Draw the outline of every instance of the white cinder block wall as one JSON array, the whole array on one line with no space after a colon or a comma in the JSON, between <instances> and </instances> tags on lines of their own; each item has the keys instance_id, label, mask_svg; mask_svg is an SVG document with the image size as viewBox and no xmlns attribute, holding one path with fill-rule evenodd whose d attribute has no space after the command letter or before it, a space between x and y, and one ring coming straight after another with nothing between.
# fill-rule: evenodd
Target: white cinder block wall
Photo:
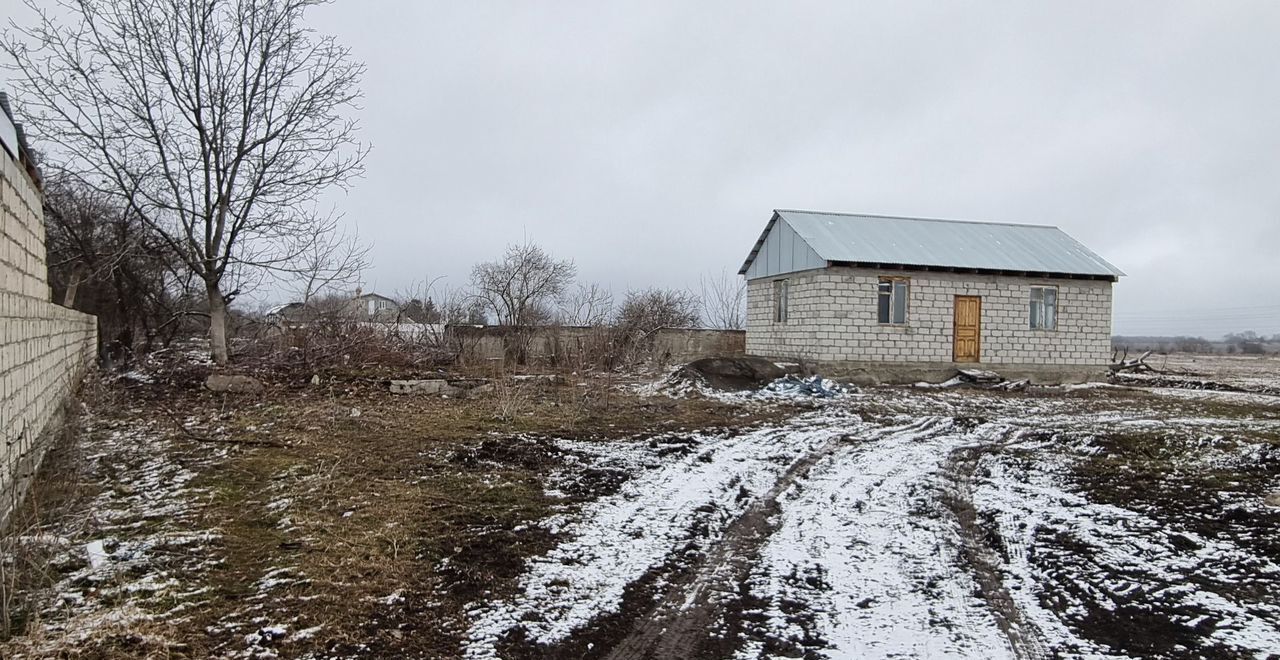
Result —
<instances>
[{"instance_id":1,"label":"white cinder block wall","mask_svg":"<svg viewBox=\"0 0 1280 660\"><path fill-rule=\"evenodd\" d=\"M1035 278L835 267L754 280L748 282L747 353L760 356L830 362L949 363L953 356L954 295L980 296L982 300L980 362L989 365L1075 366L1106 366L1111 356L1112 283L1108 281ZM878 324L877 295L880 277L910 277L907 322L904 326ZM1029 327L1029 298L1031 285L1058 286L1057 330L1034 330ZM774 280L789 279L788 322L774 323Z\"/></svg>"},{"instance_id":2,"label":"white cinder block wall","mask_svg":"<svg viewBox=\"0 0 1280 660\"><path fill-rule=\"evenodd\" d=\"M0 219L3 231L0 237L0 420L5 434L0 449L0 521L4 520L19 498L46 449L51 423L58 418L65 399L94 360L96 349L96 318L51 303L47 275L42 196L21 165L0 148Z\"/></svg>"}]
</instances>

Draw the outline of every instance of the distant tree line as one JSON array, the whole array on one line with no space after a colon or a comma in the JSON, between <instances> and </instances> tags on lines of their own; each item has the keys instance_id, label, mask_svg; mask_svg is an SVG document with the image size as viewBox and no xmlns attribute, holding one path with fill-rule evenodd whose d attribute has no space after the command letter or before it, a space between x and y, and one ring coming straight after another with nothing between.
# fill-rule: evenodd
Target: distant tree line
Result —
<instances>
[{"instance_id":1,"label":"distant tree line","mask_svg":"<svg viewBox=\"0 0 1280 660\"><path fill-rule=\"evenodd\" d=\"M1150 351L1158 353L1217 353L1251 355L1280 354L1280 334L1265 336L1252 330L1226 334L1221 341L1212 341L1203 337L1183 336L1115 336L1112 341L1114 348L1134 351Z\"/></svg>"},{"instance_id":2,"label":"distant tree line","mask_svg":"<svg viewBox=\"0 0 1280 660\"><path fill-rule=\"evenodd\" d=\"M1238 333L1231 333L1225 336L1224 339L1228 352L1236 352L1248 355L1260 355L1280 351L1280 334L1273 335L1268 338L1264 337L1253 331L1246 331Z\"/></svg>"},{"instance_id":3,"label":"distant tree line","mask_svg":"<svg viewBox=\"0 0 1280 660\"><path fill-rule=\"evenodd\" d=\"M550 326L613 327L644 335L662 327L738 329L745 328L745 285L741 280L726 273L701 278L699 291L654 287L627 291L619 303L608 289L598 284L576 281L577 269L572 260L556 258L536 243L526 242L509 245L500 258L475 265L467 288L450 289L441 285L439 280L428 280L399 297L407 320L428 323L464 323L536 328Z\"/></svg>"}]
</instances>

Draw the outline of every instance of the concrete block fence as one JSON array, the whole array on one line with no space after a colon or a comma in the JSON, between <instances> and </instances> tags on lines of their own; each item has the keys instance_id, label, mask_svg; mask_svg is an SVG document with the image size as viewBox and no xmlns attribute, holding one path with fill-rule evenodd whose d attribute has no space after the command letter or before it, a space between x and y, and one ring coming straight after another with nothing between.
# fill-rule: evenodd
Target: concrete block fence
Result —
<instances>
[{"instance_id":1,"label":"concrete block fence","mask_svg":"<svg viewBox=\"0 0 1280 660\"><path fill-rule=\"evenodd\" d=\"M41 192L22 166L6 151L0 148L0 222L3 228L0 237L0 422L5 430L0 448L0 528L20 500L62 418L63 405L95 360L97 331L95 317L50 303Z\"/></svg>"}]
</instances>

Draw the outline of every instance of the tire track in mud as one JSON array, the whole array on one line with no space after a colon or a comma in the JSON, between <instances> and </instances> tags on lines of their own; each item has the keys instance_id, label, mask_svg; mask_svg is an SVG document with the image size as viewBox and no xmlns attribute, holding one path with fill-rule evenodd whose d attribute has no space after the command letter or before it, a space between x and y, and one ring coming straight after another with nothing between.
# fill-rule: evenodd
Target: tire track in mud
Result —
<instances>
[{"instance_id":1,"label":"tire track in mud","mask_svg":"<svg viewBox=\"0 0 1280 660\"><path fill-rule=\"evenodd\" d=\"M620 491L590 504L564 525L565 541L550 552L531 559L513 597L479 603L468 613L471 621L462 654L470 660L576 657L601 657L635 629L638 613L649 613L672 585L688 585L730 527L800 459L839 437L867 429L870 425L857 415L838 409L803 414L781 425L730 437L711 437L694 445L691 451L636 473Z\"/></svg>"},{"instance_id":2,"label":"tire track in mud","mask_svg":"<svg viewBox=\"0 0 1280 660\"><path fill-rule=\"evenodd\" d=\"M947 490L946 463L952 451L991 436L998 427L946 416L935 430L914 433L905 432L858 444L818 462L800 489L782 498L781 526L761 549L759 565L753 569L748 587L761 602L734 655L741 660L781 657L858 657L1016 658L960 552L962 540L956 520L942 500Z\"/></svg>"},{"instance_id":3,"label":"tire track in mud","mask_svg":"<svg viewBox=\"0 0 1280 660\"><path fill-rule=\"evenodd\" d=\"M771 489L755 502L725 530L723 538L712 550L704 563L681 584L676 584L647 616L641 616L628 636L622 639L605 658L609 660L640 660L646 658L694 658L698 648L719 617L715 596L731 593L749 572L752 559L759 544L771 534L774 526L771 520L779 511L777 497L787 489L822 456L836 448L843 438L836 438L792 464Z\"/></svg>"},{"instance_id":4,"label":"tire track in mud","mask_svg":"<svg viewBox=\"0 0 1280 660\"><path fill-rule=\"evenodd\" d=\"M716 508L701 509L697 524L711 526L702 545L680 543L668 549L666 561L631 579L619 605L584 623L556 641L539 641L516 625L492 655L468 653L468 657L499 657L517 659L574 658L606 658L610 660L645 660L675 658L726 658L745 652L744 644L760 643L809 655L824 648L850 650L829 643L821 629L805 624L803 649L748 620L761 598L782 598L809 616L831 617L830 598L836 595L841 606L866 607L848 594L827 594L822 586L806 587L796 593L755 592L765 545L775 542L792 500L813 488L812 496L879 506L892 503L929 499L927 515L952 517L944 499L953 448L974 443L975 438L949 416L931 416L891 425L837 422L830 435L794 452L763 489L742 490L739 497L750 497L730 520L715 521L726 512ZM865 543L865 539L842 537L840 524L796 547L808 553L825 551L808 546L813 541L831 550L849 543ZM902 508L903 518L881 519L878 511L866 531L894 536L916 513ZM918 575L913 564L905 566L902 585L927 585L941 567L930 561ZM1016 648L1033 648L1020 640L1004 642L1010 634L988 614L989 636ZM910 460L895 460L899 452L911 446L928 464L916 465ZM776 429L765 442L792 443L789 429ZM826 472L844 470L853 465L858 477L849 482ZM863 642L872 642L887 631L876 628L864 630ZM860 504L844 515L845 524L864 515ZM1006 617L1021 631L1015 608ZM875 599L893 598L893 592L874 592ZM1037 655L1015 651L1015 658L1033 658ZM930 523L955 529L955 521ZM962 619L940 625L969 625ZM979 591L974 580L968 588Z\"/></svg>"},{"instance_id":5,"label":"tire track in mud","mask_svg":"<svg viewBox=\"0 0 1280 660\"><path fill-rule=\"evenodd\" d=\"M1227 535L1215 518L1204 534L1187 517L1187 510L1145 507L1138 501L1108 502L1077 479L1074 462L1093 455L1099 445L1092 441L1076 447L1053 447L1024 435L1022 446L1038 455L1034 461L999 459L984 463L983 479L973 481L975 504L992 519L1000 539L1003 576L1024 616L1038 627L1050 654L1143 656L1148 657L1275 657L1280 645L1280 613L1273 593L1280 567L1268 556L1240 543L1244 537ZM1134 479L1145 488L1173 488L1181 499L1185 482L1158 485ZM1091 477L1109 481L1126 478L1114 469ZM1164 479L1186 479L1187 471L1165 475ZM1275 529L1259 519L1262 528ZM1203 498L1191 499L1198 506Z\"/></svg>"},{"instance_id":6,"label":"tire track in mud","mask_svg":"<svg viewBox=\"0 0 1280 660\"><path fill-rule=\"evenodd\" d=\"M1000 570L1001 560L987 542L987 534L979 522L973 500L973 479L980 459L986 454L1001 451L1018 440L1020 432L1012 428L1002 429L999 436L982 443L961 447L952 451L944 468L949 487L942 500L956 518L962 541L961 556L972 574L984 600L992 611L998 626L1006 638L1015 656L1022 660L1037 660L1049 656L1042 637L1036 626L1028 621L1003 583Z\"/></svg>"},{"instance_id":7,"label":"tire track in mud","mask_svg":"<svg viewBox=\"0 0 1280 660\"><path fill-rule=\"evenodd\" d=\"M707 553L706 559L677 582L671 584L658 602L649 611L632 614L634 625L628 634L617 642L604 659L609 660L660 660L672 658L719 657L726 650L709 647L732 645L735 640L715 636L717 622L723 620L727 602L732 600L748 577L763 543L776 531L780 509L779 498L798 483L818 461L850 443L871 443L896 433L910 432L925 435L944 430L948 419L925 418L906 425L872 429L869 433L836 437L796 460L779 478L772 488L762 495L725 529L722 539Z\"/></svg>"}]
</instances>

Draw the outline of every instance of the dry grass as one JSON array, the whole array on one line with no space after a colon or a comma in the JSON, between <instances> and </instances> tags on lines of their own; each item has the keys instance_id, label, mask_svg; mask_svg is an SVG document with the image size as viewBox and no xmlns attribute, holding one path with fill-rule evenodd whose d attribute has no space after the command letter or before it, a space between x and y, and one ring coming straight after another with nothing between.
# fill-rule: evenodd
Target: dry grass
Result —
<instances>
[{"instance_id":1,"label":"dry grass","mask_svg":"<svg viewBox=\"0 0 1280 660\"><path fill-rule=\"evenodd\" d=\"M174 462L213 447L226 455L201 467L191 487L204 494L196 510L197 528L218 534L208 551L217 561L217 569L178 575L183 593L205 588L198 596L179 598L172 593L141 594L111 611L138 613L104 624L82 639L43 625L26 626L29 633L0 646L2 657L37 657L33 649L56 647L68 657L202 657L246 650L246 638L274 624L287 629L278 639L267 633L259 643L287 657L358 652L376 657L452 657L458 654L467 603L509 589L527 556L547 550L555 540L534 522L567 505L544 494L544 478L561 463L557 450L542 437L615 438L646 431L746 426L787 413L775 407L744 414L743 409L702 400L640 399L587 377L515 380L473 399L389 395L381 379L361 373L329 374L318 386L293 376L271 383L263 396L218 395L198 388L203 372L170 372L150 384L122 381L88 395L92 415L121 425L145 419L167 437ZM87 494L113 487L112 483L79 483L65 496L55 492L77 469L76 444L68 443L47 461L31 504L47 512L31 526L68 535L81 545L95 533L67 522L86 519ZM60 575L24 570L32 579L51 585Z\"/></svg>"},{"instance_id":2,"label":"dry grass","mask_svg":"<svg viewBox=\"0 0 1280 660\"><path fill-rule=\"evenodd\" d=\"M26 630L29 624L37 623L41 614L38 603L40 596L56 582L58 570L53 564L58 554L69 542L65 537L49 534L45 530L51 527L76 529L83 521L70 517L70 512L81 507L93 489L92 485L85 483L75 466L82 463L76 438L79 431L77 406L72 403L64 407L61 426L57 431L38 478L31 485L23 501L15 507L0 539L0 641Z\"/></svg>"}]
</instances>

